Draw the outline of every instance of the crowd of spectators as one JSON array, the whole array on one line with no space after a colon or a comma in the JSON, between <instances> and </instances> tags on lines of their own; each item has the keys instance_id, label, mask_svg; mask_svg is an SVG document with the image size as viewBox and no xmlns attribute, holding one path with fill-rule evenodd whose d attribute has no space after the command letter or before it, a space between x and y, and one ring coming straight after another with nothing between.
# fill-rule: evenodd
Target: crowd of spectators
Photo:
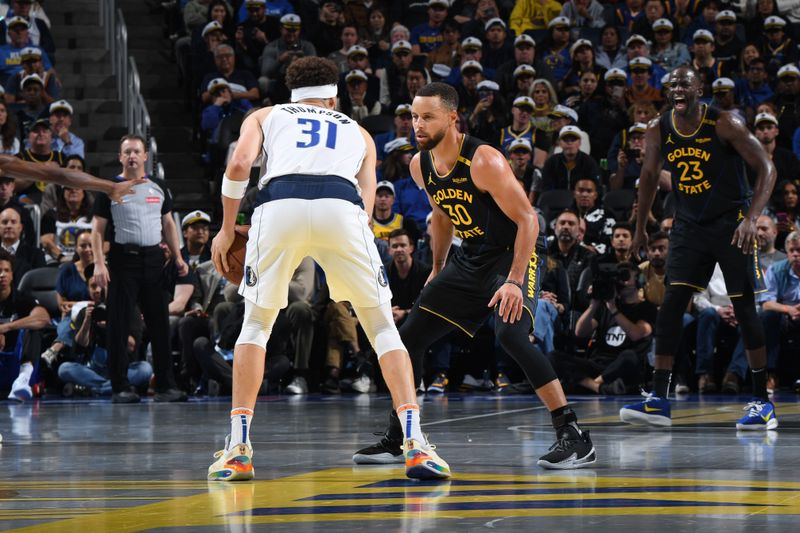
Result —
<instances>
[{"instance_id":1,"label":"crowd of spectators","mask_svg":"<svg viewBox=\"0 0 800 533\"><path fill-rule=\"evenodd\" d=\"M800 391L800 209L797 190L800 183L800 69L797 64L800 12L781 12L775 0L617 0L453 0L389 1L381 0L173 0L163 4L181 84L194 113L210 180L219 180L244 115L253 108L288 102L285 68L301 56L328 57L340 67L339 106L374 136L378 153L378 188L372 225L394 295L393 314L398 325L405 319L430 270L429 222L431 209L425 193L412 180L407 166L416 150L410 106L418 89L433 80L452 84L459 93L458 128L502 151L540 217L548 241L534 339L551 358L568 392L612 394L634 393L648 380L655 315L663 299L672 217L671 176L663 171L655 205L648 215L650 236L644 256L630 250L638 178L646 148L645 125L664 111L667 74L681 64L695 67L704 85L702 102L736 114L751 128L776 166L779 182L758 226L758 253L769 291L759 296L759 313L769 337L769 388L792 386ZM0 301L4 275L16 286L25 270L60 262L57 311L49 313L59 333L46 339L38 375L51 388L95 394L108 392L97 347L102 345L102 320L95 316L104 296L92 289L91 253L79 238L91 218L91 196L2 176L0 182L2 248L27 254L4 271L0 256ZM329 300L324 273L310 259L298 267L289 290L289 307L282 312L269 345L264 389L299 394L312 390L369 392L381 386L373 354L348 303ZM180 385L191 394L230 392L232 351L244 307L235 292L210 266L208 246L218 213L180 213L184 260L193 267L189 276L164 285L170 303L172 346ZM58 80L50 62L46 31L34 43L29 18L5 17L8 36L1 56L20 58L3 64L7 104L0 105L2 148L27 160L81 166L82 142L69 132L72 107L58 98ZM738 392L747 385L746 362L722 276L717 273L687 310L675 381L677 392ZM430 348L423 388L432 393L448 390L524 391L521 373L493 339L489 324L473 340L454 333ZM147 331L140 328L129 338L129 350L147 363ZM43 216L38 244L25 203L40 203ZM149 368L144 364L130 367L130 381L146 389ZM98 374L88 381L81 378L66 362L78 362ZM239 220L246 223L256 190L250 189ZM14 0L14 14L24 4Z\"/></svg>"}]
</instances>

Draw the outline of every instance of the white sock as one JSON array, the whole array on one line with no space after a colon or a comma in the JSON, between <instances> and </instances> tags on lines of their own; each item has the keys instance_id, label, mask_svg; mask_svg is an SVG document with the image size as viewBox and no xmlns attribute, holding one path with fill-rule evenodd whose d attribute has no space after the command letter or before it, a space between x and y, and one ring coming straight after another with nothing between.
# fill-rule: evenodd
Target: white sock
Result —
<instances>
[{"instance_id":1,"label":"white sock","mask_svg":"<svg viewBox=\"0 0 800 533\"><path fill-rule=\"evenodd\" d=\"M228 449L229 450L239 444L245 443L250 447L250 428L252 419L254 414L252 409L244 408L240 408L231 409L231 428L230 439Z\"/></svg>"},{"instance_id":2,"label":"white sock","mask_svg":"<svg viewBox=\"0 0 800 533\"><path fill-rule=\"evenodd\" d=\"M397 413L403 430L404 440L413 439L423 444L428 443L421 431L419 407L417 404L404 404L397 408Z\"/></svg>"},{"instance_id":3,"label":"white sock","mask_svg":"<svg viewBox=\"0 0 800 533\"><path fill-rule=\"evenodd\" d=\"M19 375L20 377L24 376L25 380L24 385L28 385L33 372L33 367L31 363L24 363L20 366Z\"/></svg>"}]
</instances>

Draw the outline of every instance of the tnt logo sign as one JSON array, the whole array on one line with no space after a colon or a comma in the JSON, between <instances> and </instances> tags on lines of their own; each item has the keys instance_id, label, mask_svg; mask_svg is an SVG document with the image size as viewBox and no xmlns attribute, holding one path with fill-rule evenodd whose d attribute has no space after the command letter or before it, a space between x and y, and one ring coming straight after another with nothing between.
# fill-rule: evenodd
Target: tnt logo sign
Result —
<instances>
[{"instance_id":1,"label":"tnt logo sign","mask_svg":"<svg viewBox=\"0 0 800 533\"><path fill-rule=\"evenodd\" d=\"M608 346L615 347L621 346L625 342L626 338L626 333L620 326L615 326L608 329L605 335L605 341Z\"/></svg>"}]
</instances>

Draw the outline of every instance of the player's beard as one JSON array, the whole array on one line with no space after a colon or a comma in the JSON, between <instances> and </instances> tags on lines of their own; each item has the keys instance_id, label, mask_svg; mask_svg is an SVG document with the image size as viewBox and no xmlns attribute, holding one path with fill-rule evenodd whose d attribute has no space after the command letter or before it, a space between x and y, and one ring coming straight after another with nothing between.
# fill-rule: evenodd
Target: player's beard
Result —
<instances>
[{"instance_id":1,"label":"player's beard","mask_svg":"<svg viewBox=\"0 0 800 533\"><path fill-rule=\"evenodd\" d=\"M431 151L444 139L447 129L443 128L442 130L435 134L430 134L427 139L424 143L419 143L421 149Z\"/></svg>"}]
</instances>

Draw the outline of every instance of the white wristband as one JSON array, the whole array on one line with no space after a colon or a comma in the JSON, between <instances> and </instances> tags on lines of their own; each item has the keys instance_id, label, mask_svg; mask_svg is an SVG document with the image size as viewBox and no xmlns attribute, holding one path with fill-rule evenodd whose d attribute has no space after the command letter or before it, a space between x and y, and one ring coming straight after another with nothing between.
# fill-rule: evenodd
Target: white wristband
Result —
<instances>
[{"instance_id":1,"label":"white wristband","mask_svg":"<svg viewBox=\"0 0 800 533\"><path fill-rule=\"evenodd\" d=\"M249 184L248 180L243 181L233 180L228 178L227 174L224 174L222 184L221 191L222 195L232 199L240 199L244 197Z\"/></svg>"}]
</instances>

